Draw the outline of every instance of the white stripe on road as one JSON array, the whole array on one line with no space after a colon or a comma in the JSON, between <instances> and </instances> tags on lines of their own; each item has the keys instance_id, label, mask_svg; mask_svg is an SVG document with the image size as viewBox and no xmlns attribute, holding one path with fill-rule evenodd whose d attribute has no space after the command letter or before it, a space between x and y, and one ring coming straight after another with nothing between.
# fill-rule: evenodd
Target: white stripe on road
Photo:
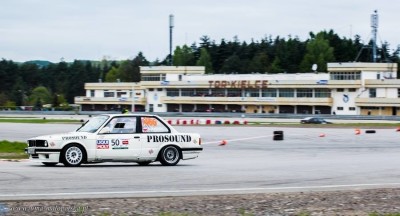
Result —
<instances>
[{"instance_id":1,"label":"white stripe on road","mask_svg":"<svg viewBox=\"0 0 400 216\"><path fill-rule=\"evenodd\" d=\"M86 192L57 193L48 193L26 194L1 194L0 198L13 197L29 197L52 196L71 196L94 195L108 195L112 194L116 195L131 194L150 194L154 195L167 193L168 194L177 194L190 193L194 194L199 193L204 193L227 192L225 193L233 192L250 192L248 193L257 192L275 191L300 190L325 189L333 189L356 188L378 187L399 186L400 183L367 183L365 184L360 184L338 185L333 185L311 186L304 186L282 187L271 187L265 188L261 187L257 188L237 188L215 189L201 189L197 190L193 189L183 190L162 190L140 191L120 191Z\"/></svg>"}]
</instances>

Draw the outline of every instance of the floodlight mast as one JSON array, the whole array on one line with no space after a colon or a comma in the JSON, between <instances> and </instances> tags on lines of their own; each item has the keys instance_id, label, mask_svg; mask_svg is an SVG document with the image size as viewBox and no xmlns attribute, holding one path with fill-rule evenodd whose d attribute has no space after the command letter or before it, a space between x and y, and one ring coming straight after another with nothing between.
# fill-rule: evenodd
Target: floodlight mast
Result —
<instances>
[{"instance_id":1,"label":"floodlight mast","mask_svg":"<svg viewBox=\"0 0 400 216\"><path fill-rule=\"evenodd\" d=\"M378 17L377 10L376 10L375 9L374 14L371 15L371 19L372 35L372 56L373 62L376 62L377 54L377 48L376 43L377 39L378 21Z\"/></svg>"},{"instance_id":2,"label":"floodlight mast","mask_svg":"<svg viewBox=\"0 0 400 216\"><path fill-rule=\"evenodd\" d=\"M170 48L169 46L170 50L168 51L170 51L169 55L170 59L169 58L170 62L169 61L171 67L173 65L172 50L172 33L174 25L174 15L170 14L172 15L169 15L169 20L170 36Z\"/></svg>"}]
</instances>

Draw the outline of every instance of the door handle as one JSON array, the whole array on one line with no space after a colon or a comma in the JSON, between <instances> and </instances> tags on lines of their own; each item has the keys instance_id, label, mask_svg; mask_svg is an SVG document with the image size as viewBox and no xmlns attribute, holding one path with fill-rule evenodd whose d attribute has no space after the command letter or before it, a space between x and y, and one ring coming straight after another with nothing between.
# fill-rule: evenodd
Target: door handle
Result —
<instances>
[{"instance_id":1,"label":"door handle","mask_svg":"<svg viewBox=\"0 0 400 216\"><path fill-rule=\"evenodd\" d=\"M136 139L140 138L140 136L134 136L135 140Z\"/></svg>"}]
</instances>

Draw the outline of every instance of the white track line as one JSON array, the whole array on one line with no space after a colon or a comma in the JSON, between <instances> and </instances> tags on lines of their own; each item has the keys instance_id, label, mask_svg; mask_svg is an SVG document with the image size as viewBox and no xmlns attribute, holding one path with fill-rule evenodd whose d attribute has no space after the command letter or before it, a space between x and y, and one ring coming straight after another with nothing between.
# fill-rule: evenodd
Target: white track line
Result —
<instances>
[{"instance_id":1,"label":"white track line","mask_svg":"<svg viewBox=\"0 0 400 216\"><path fill-rule=\"evenodd\" d=\"M254 137L240 138L236 139L224 140L228 142L232 142L246 140L258 139L267 137L271 137L274 135L269 135L267 136L258 136ZM223 140L218 140L220 141L211 141L202 143L202 145L205 145L218 143L222 141Z\"/></svg>"},{"instance_id":2,"label":"white track line","mask_svg":"<svg viewBox=\"0 0 400 216\"><path fill-rule=\"evenodd\" d=\"M265 187L255 188L237 188L215 189L210 189L190 190L192 189L184 190L167 190L135 191L119 191L111 192L113 191L95 192L57 193L49 193L27 194L1 194L0 198L4 197L13 197L17 196L21 197L50 196L66 196L89 195L108 195L112 194L116 195L131 194L144 194L167 193L177 193L175 194L184 193L200 193L231 192L260 192L273 191L280 190L278 191L293 190L301 190L324 189L336 189L353 188L362 187L393 186L399 186L400 183L368 183L366 184L360 184L338 185L333 185L311 186L304 186L282 187L271 187L263 188Z\"/></svg>"}]
</instances>

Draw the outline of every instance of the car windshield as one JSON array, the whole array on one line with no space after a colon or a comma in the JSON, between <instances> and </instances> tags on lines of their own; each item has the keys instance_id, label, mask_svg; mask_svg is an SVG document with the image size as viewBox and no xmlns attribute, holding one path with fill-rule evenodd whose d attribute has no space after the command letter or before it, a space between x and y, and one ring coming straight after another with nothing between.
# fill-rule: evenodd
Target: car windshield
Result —
<instances>
[{"instance_id":1,"label":"car windshield","mask_svg":"<svg viewBox=\"0 0 400 216\"><path fill-rule=\"evenodd\" d=\"M81 127L78 130L77 128L77 132L88 132L93 133L99 129L99 127L105 123L109 117L104 115L100 115L102 116L97 116L92 118L88 121Z\"/></svg>"}]
</instances>

